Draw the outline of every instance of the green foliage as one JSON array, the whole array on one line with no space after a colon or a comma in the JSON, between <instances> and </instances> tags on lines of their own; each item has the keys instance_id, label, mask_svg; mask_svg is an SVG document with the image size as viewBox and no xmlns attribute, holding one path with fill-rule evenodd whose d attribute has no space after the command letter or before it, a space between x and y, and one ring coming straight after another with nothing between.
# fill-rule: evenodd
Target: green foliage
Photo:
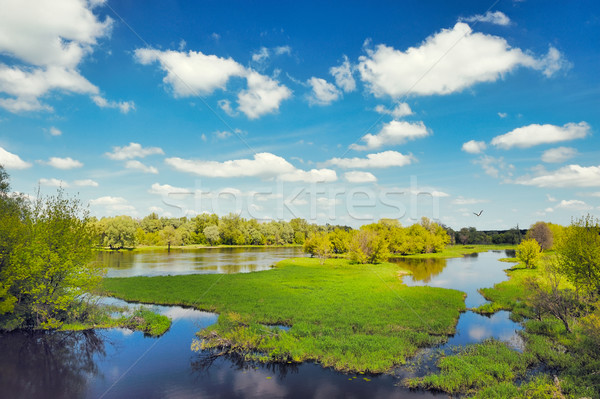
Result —
<instances>
[{"instance_id":1,"label":"green foliage","mask_svg":"<svg viewBox=\"0 0 600 399\"><path fill-rule=\"evenodd\" d=\"M201 333L207 347L221 347L225 350L240 350L256 354L263 360L317 361L327 367L343 370L382 372L404 362L420 348L438 343L453 331L460 311L464 309L463 293L453 290L428 287L406 287L398 277L398 265L383 263L377 266L377 274L361 265L350 264L346 259L327 259L323 265L316 259L302 258L282 261L272 271L243 274L116 278L104 279L104 286L111 294L127 300L167 304L178 304L220 313L219 322ZM265 325L286 325L292 327L286 332L270 329Z\"/></svg>"},{"instance_id":2,"label":"green foliage","mask_svg":"<svg viewBox=\"0 0 600 399\"><path fill-rule=\"evenodd\" d=\"M564 231L564 235L560 242L556 247L556 251L558 264L561 271L577 289L587 293L600 294L600 227L599 220L589 215L573 221L571 225Z\"/></svg>"},{"instance_id":3,"label":"green foliage","mask_svg":"<svg viewBox=\"0 0 600 399\"><path fill-rule=\"evenodd\" d=\"M130 316L125 318L119 325L135 330L142 331L147 334L153 336L159 336L165 333L171 327L171 320L166 316L155 313L148 309L141 307Z\"/></svg>"},{"instance_id":4,"label":"green foliage","mask_svg":"<svg viewBox=\"0 0 600 399\"><path fill-rule=\"evenodd\" d=\"M215 225L213 225L206 227L203 231L203 233L206 238L207 242L211 245L215 245L219 242L220 238L220 234L219 227Z\"/></svg>"},{"instance_id":5,"label":"green foliage","mask_svg":"<svg viewBox=\"0 0 600 399\"><path fill-rule=\"evenodd\" d=\"M135 246L135 241L137 225L135 221L130 216L118 216L110 218L103 218L95 224L99 235L99 244L105 247L109 247L112 249L121 249L127 247L131 248Z\"/></svg>"},{"instance_id":6,"label":"green foliage","mask_svg":"<svg viewBox=\"0 0 600 399\"><path fill-rule=\"evenodd\" d=\"M65 320L77 317L86 307L84 296L99 284L104 271L99 265L90 262L92 255L93 230L90 225L89 220L79 201L65 197L61 190L57 195L45 198L39 198L32 204L20 201L16 207L22 207L20 213L21 217L16 219L10 212L0 216L3 236L7 221L11 221L19 232L19 236L12 240L10 228L7 232L9 239L3 239L2 266L0 271L1 303L0 327L5 328L59 328ZM9 200L3 197L2 202Z\"/></svg>"},{"instance_id":7,"label":"green foliage","mask_svg":"<svg viewBox=\"0 0 600 399\"><path fill-rule=\"evenodd\" d=\"M516 256L519 261L525 264L526 268L532 268L536 267L537 262L540 257L541 253L541 247L535 239L528 239L521 242L518 246L516 252Z\"/></svg>"},{"instance_id":8,"label":"green foliage","mask_svg":"<svg viewBox=\"0 0 600 399\"><path fill-rule=\"evenodd\" d=\"M374 264L384 262L389 258L389 254L388 245L383 234L379 234L375 231L371 230L367 228L359 230L356 234L353 235L350 245L349 257L353 262L365 264L366 263Z\"/></svg>"}]
</instances>

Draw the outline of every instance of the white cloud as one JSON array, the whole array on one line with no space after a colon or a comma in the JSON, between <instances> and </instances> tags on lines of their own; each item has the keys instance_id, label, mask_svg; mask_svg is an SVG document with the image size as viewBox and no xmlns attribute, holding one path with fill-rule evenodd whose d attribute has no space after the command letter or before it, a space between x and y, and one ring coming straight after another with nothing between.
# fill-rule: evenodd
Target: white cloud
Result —
<instances>
[{"instance_id":1,"label":"white cloud","mask_svg":"<svg viewBox=\"0 0 600 399\"><path fill-rule=\"evenodd\" d=\"M49 133L53 136L58 136L62 135L62 131L55 127L51 127L49 130Z\"/></svg>"},{"instance_id":2,"label":"white cloud","mask_svg":"<svg viewBox=\"0 0 600 399\"><path fill-rule=\"evenodd\" d=\"M189 190L189 189L177 187L166 184L162 185L158 183L154 183L148 191L149 193L154 194L165 196L172 194L193 194L193 191Z\"/></svg>"},{"instance_id":3,"label":"white cloud","mask_svg":"<svg viewBox=\"0 0 600 399\"><path fill-rule=\"evenodd\" d=\"M186 53L172 50L162 51L145 48L135 50L135 60L145 66L156 62L160 64L162 70L167 74L162 81L171 87L175 97L185 97L211 94L215 89L225 89L228 80L232 77L244 77L246 69L231 58L222 58L215 55L206 55L201 52L190 51Z\"/></svg>"},{"instance_id":4,"label":"white cloud","mask_svg":"<svg viewBox=\"0 0 600 399\"><path fill-rule=\"evenodd\" d=\"M280 85L277 81L251 70L246 76L248 85L247 89L241 91L238 95L238 109L245 114L250 119L255 119L265 114L277 112L282 101L291 97L292 93L286 86Z\"/></svg>"},{"instance_id":5,"label":"white cloud","mask_svg":"<svg viewBox=\"0 0 600 399\"><path fill-rule=\"evenodd\" d=\"M48 162L43 162L50 166L58 169L67 170L82 167L84 165L80 161L72 159L71 157L62 158L58 157L51 157Z\"/></svg>"},{"instance_id":6,"label":"white cloud","mask_svg":"<svg viewBox=\"0 0 600 399\"><path fill-rule=\"evenodd\" d=\"M312 77L308 81L308 83L312 89L312 93L308 96L309 104L312 105L328 105L340 98L340 91L332 84L321 78Z\"/></svg>"},{"instance_id":7,"label":"white cloud","mask_svg":"<svg viewBox=\"0 0 600 399\"><path fill-rule=\"evenodd\" d=\"M272 49L276 55L281 55L285 54L290 55L291 53L291 47L287 45L285 46L278 46Z\"/></svg>"},{"instance_id":8,"label":"white cloud","mask_svg":"<svg viewBox=\"0 0 600 399\"><path fill-rule=\"evenodd\" d=\"M452 199L452 204L459 205L471 205L476 204L489 202L488 200L469 198L465 198L461 196L460 196L453 200Z\"/></svg>"},{"instance_id":9,"label":"white cloud","mask_svg":"<svg viewBox=\"0 0 600 399\"><path fill-rule=\"evenodd\" d=\"M52 107L39 100L53 91L82 94L97 95L100 90L79 72L79 65L85 57L92 53L99 39L110 35L113 20L108 16L102 21L93 12L93 7L103 4L97 1L59 0L49 2L41 0L4 0L2 4L2 13L0 13L0 53L21 64L17 66L9 66L0 62L0 92L7 96L0 99L0 106L11 112L52 111Z\"/></svg>"},{"instance_id":10,"label":"white cloud","mask_svg":"<svg viewBox=\"0 0 600 399\"><path fill-rule=\"evenodd\" d=\"M331 75L335 78L336 85L340 88L345 92L353 92L356 88L356 83L352 73L352 69L347 56L345 55L343 56L344 60L340 66L335 67L331 67L329 71Z\"/></svg>"},{"instance_id":11,"label":"white cloud","mask_svg":"<svg viewBox=\"0 0 600 399\"><path fill-rule=\"evenodd\" d=\"M578 165L568 165L551 172L543 171L536 177L524 176L515 180L517 184L541 187L600 187L600 166L592 166L586 167Z\"/></svg>"},{"instance_id":12,"label":"white cloud","mask_svg":"<svg viewBox=\"0 0 600 399\"><path fill-rule=\"evenodd\" d=\"M257 63L262 63L266 61L269 57L269 50L265 47L261 47L259 51L257 52L252 54L252 61L256 62Z\"/></svg>"},{"instance_id":13,"label":"white cloud","mask_svg":"<svg viewBox=\"0 0 600 399\"><path fill-rule=\"evenodd\" d=\"M405 155L399 152L393 151L387 151L378 153L368 154L367 153L366 158L333 158L325 163L343 168L376 168L399 167L408 165L415 159L411 154Z\"/></svg>"},{"instance_id":14,"label":"white cloud","mask_svg":"<svg viewBox=\"0 0 600 399\"><path fill-rule=\"evenodd\" d=\"M558 200L549 194L546 194L548 201L552 202L556 202Z\"/></svg>"},{"instance_id":15,"label":"white cloud","mask_svg":"<svg viewBox=\"0 0 600 399\"><path fill-rule=\"evenodd\" d=\"M86 187L84 186L93 187L98 187L99 185L97 182L91 179L85 179L81 180L77 180L73 181L73 185L75 186Z\"/></svg>"},{"instance_id":16,"label":"white cloud","mask_svg":"<svg viewBox=\"0 0 600 399\"><path fill-rule=\"evenodd\" d=\"M108 152L104 154L114 160L122 160L136 158L143 158L150 155L160 154L164 154L164 152L161 148L157 147L150 147L144 148L138 143L131 142L129 145L121 147L115 146L113 148L113 152Z\"/></svg>"},{"instance_id":17,"label":"white cloud","mask_svg":"<svg viewBox=\"0 0 600 399\"><path fill-rule=\"evenodd\" d=\"M33 165L28 162L23 161L19 156L8 151L1 147L0 148L0 165L7 169L16 169L16 170L29 168Z\"/></svg>"},{"instance_id":18,"label":"white cloud","mask_svg":"<svg viewBox=\"0 0 600 399\"><path fill-rule=\"evenodd\" d=\"M471 140L467 142L465 142L462 146L462 151L473 154L478 154L485 150L487 147L485 143L486 142L480 141Z\"/></svg>"},{"instance_id":19,"label":"white cloud","mask_svg":"<svg viewBox=\"0 0 600 399\"><path fill-rule=\"evenodd\" d=\"M344 175L345 180L351 183L364 183L375 182L378 180L377 179L373 174L369 172L357 171L353 171L349 172L346 172Z\"/></svg>"},{"instance_id":20,"label":"white cloud","mask_svg":"<svg viewBox=\"0 0 600 399\"><path fill-rule=\"evenodd\" d=\"M238 111L237 113L232 107L230 101L226 99L218 100L218 104L221 109L228 115L233 117L238 115Z\"/></svg>"},{"instance_id":21,"label":"white cloud","mask_svg":"<svg viewBox=\"0 0 600 399\"><path fill-rule=\"evenodd\" d=\"M113 101L109 101L101 96L97 95L92 97L92 99L95 104L101 108L118 108L122 114L126 114L130 111L135 109L135 103L132 101L118 101L120 102Z\"/></svg>"},{"instance_id":22,"label":"white cloud","mask_svg":"<svg viewBox=\"0 0 600 399\"><path fill-rule=\"evenodd\" d=\"M384 124L380 132L374 135L369 133L362 137L361 141L365 142L365 145L352 144L349 148L356 150L367 150L376 149L386 145L399 145L408 141L428 136L430 132L422 122L417 122L413 123L402 121L393 120L388 123Z\"/></svg>"},{"instance_id":23,"label":"white cloud","mask_svg":"<svg viewBox=\"0 0 600 399\"><path fill-rule=\"evenodd\" d=\"M550 163L561 163L566 161L572 158L577 155L577 150L573 148L569 147L560 147L547 150L543 153L541 158L543 162Z\"/></svg>"},{"instance_id":24,"label":"white cloud","mask_svg":"<svg viewBox=\"0 0 600 399\"><path fill-rule=\"evenodd\" d=\"M122 197L104 196L88 201L90 206L100 207L98 206L104 207L107 211L111 212L126 212L131 214L135 214L136 210L134 206L130 205L127 200Z\"/></svg>"},{"instance_id":25,"label":"white cloud","mask_svg":"<svg viewBox=\"0 0 600 399\"><path fill-rule=\"evenodd\" d=\"M509 149L513 147L526 148L541 144L549 144L583 138L587 136L590 132L590 126L584 121L579 123L568 123L561 127L559 126L548 124L541 125L537 124L533 124L517 128L505 134L493 138L491 144L504 149Z\"/></svg>"},{"instance_id":26,"label":"white cloud","mask_svg":"<svg viewBox=\"0 0 600 399\"><path fill-rule=\"evenodd\" d=\"M443 95L461 91L481 82L493 82L501 78L507 73L521 66L543 71L546 76L551 75L565 64L559 51L551 47L547 56L539 59L518 48L511 48L504 38L473 32L466 23L459 22L452 29L445 29L429 37L418 47L412 47L403 52L382 44L377 46L375 50L367 50L367 54L360 57L357 68L363 81L375 96L388 95L395 98L410 94L415 95Z\"/></svg>"},{"instance_id":27,"label":"white cloud","mask_svg":"<svg viewBox=\"0 0 600 399\"><path fill-rule=\"evenodd\" d=\"M500 172L503 171L510 177L514 169L514 165L510 164L506 164L503 157L496 158L488 155L484 155L472 163L476 164L480 164L486 174L495 178L500 177Z\"/></svg>"},{"instance_id":28,"label":"white cloud","mask_svg":"<svg viewBox=\"0 0 600 399\"><path fill-rule=\"evenodd\" d=\"M399 118L413 114L413 112L408 104L403 102L399 102L395 108L391 110L382 105L378 105L375 107L375 111L380 114L385 114L393 116L395 118Z\"/></svg>"},{"instance_id":29,"label":"white cloud","mask_svg":"<svg viewBox=\"0 0 600 399\"><path fill-rule=\"evenodd\" d=\"M39 184L43 186L56 187L61 187L65 188L70 186L68 183L58 179L54 178L46 179L48 178L42 178L40 179L39 180Z\"/></svg>"},{"instance_id":30,"label":"white cloud","mask_svg":"<svg viewBox=\"0 0 600 399\"><path fill-rule=\"evenodd\" d=\"M273 178L277 177L284 181L301 181L306 182L327 181L325 182L335 181L337 177L334 171L327 169L314 169L307 171L296 169L293 165L283 158L270 153L256 153L252 159L241 159L222 162L211 161L189 160L175 157L166 159L165 162L177 170L184 172L191 173L201 176L230 178L235 177L248 177Z\"/></svg>"},{"instance_id":31,"label":"white cloud","mask_svg":"<svg viewBox=\"0 0 600 399\"><path fill-rule=\"evenodd\" d=\"M225 139L231 136L233 134L229 131L225 130L221 131L217 131L213 132L213 135L218 139Z\"/></svg>"},{"instance_id":32,"label":"white cloud","mask_svg":"<svg viewBox=\"0 0 600 399\"><path fill-rule=\"evenodd\" d=\"M245 78L247 82L247 88L238 93L238 109L251 119L255 119L265 114L276 112L279 108L280 103L291 96L292 92L288 88L272 78L263 75L251 69L246 68L231 58L222 58L215 55L207 55L200 52L190 51L186 53L172 50L161 51L145 48L135 50L135 58L137 62L146 65L158 62L166 75L163 79L164 83L170 87L175 97L201 96L210 94L217 89L225 90L229 79L235 77ZM226 113L234 115L230 103L220 101L219 105Z\"/></svg>"},{"instance_id":33,"label":"white cloud","mask_svg":"<svg viewBox=\"0 0 600 399\"><path fill-rule=\"evenodd\" d=\"M143 173L158 174L158 172L157 168L152 166L148 166L137 160L131 160L126 162L125 167L129 169L132 169L142 171Z\"/></svg>"},{"instance_id":34,"label":"white cloud","mask_svg":"<svg viewBox=\"0 0 600 399\"><path fill-rule=\"evenodd\" d=\"M460 19L467 22L486 22L498 25L505 26L510 25L510 18L500 11L491 12L493 11L487 11L485 15L476 15L469 17Z\"/></svg>"},{"instance_id":35,"label":"white cloud","mask_svg":"<svg viewBox=\"0 0 600 399\"><path fill-rule=\"evenodd\" d=\"M503 112L499 112L497 113L500 118L505 118L509 115L507 113Z\"/></svg>"},{"instance_id":36,"label":"white cloud","mask_svg":"<svg viewBox=\"0 0 600 399\"><path fill-rule=\"evenodd\" d=\"M583 201L579 200L563 200L555 207L558 208L574 210L588 210L592 208L593 207L589 205Z\"/></svg>"}]
</instances>

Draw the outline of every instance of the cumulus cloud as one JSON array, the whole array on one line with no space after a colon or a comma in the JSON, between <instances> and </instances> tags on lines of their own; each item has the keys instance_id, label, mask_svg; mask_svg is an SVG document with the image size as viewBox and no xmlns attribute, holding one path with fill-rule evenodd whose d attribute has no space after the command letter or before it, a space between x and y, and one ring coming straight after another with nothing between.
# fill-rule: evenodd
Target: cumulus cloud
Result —
<instances>
[{"instance_id":1,"label":"cumulus cloud","mask_svg":"<svg viewBox=\"0 0 600 399\"><path fill-rule=\"evenodd\" d=\"M266 61L269 57L269 50L265 47L261 47L259 51L255 53L253 53L251 57L254 62L258 63L262 63Z\"/></svg>"},{"instance_id":2,"label":"cumulus cloud","mask_svg":"<svg viewBox=\"0 0 600 399\"><path fill-rule=\"evenodd\" d=\"M491 23L497 25L506 26L510 24L510 18L500 11L494 11L496 12L488 11L483 15L476 15L469 17L461 19L462 21L471 22L484 22Z\"/></svg>"},{"instance_id":3,"label":"cumulus cloud","mask_svg":"<svg viewBox=\"0 0 600 399\"><path fill-rule=\"evenodd\" d=\"M8 151L1 147L0 148L0 165L7 169L13 169L17 170L22 169L26 169L32 166L32 164L28 162L22 160L19 156Z\"/></svg>"},{"instance_id":4,"label":"cumulus cloud","mask_svg":"<svg viewBox=\"0 0 600 399\"><path fill-rule=\"evenodd\" d=\"M91 179L83 179L81 180L77 180L73 181L73 185L75 186L86 187L97 187L99 186L98 182L95 181Z\"/></svg>"},{"instance_id":5,"label":"cumulus cloud","mask_svg":"<svg viewBox=\"0 0 600 399\"><path fill-rule=\"evenodd\" d=\"M526 148L542 144L548 144L577 139L584 138L590 133L590 126L584 121L579 123L568 123L561 127L556 125L546 124L542 125L534 124L517 128L505 134L493 138L491 144L503 149L509 149L513 147Z\"/></svg>"},{"instance_id":6,"label":"cumulus cloud","mask_svg":"<svg viewBox=\"0 0 600 399\"><path fill-rule=\"evenodd\" d=\"M367 153L366 158L333 158L327 161L325 164L337 166L343 168L376 168L401 167L409 164L416 159L411 154L405 155L399 152L393 151L386 151L378 153L368 154Z\"/></svg>"},{"instance_id":7,"label":"cumulus cloud","mask_svg":"<svg viewBox=\"0 0 600 399\"><path fill-rule=\"evenodd\" d=\"M417 122L413 123L402 121L393 120L388 123L384 124L380 132L374 135L369 133L362 137L361 140L365 143L364 145L352 144L349 148L356 150L367 150L376 149L388 145L398 145L403 144L408 141L428 136L430 132L422 122Z\"/></svg>"},{"instance_id":8,"label":"cumulus cloud","mask_svg":"<svg viewBox=\"0 0 600 399\"><path fill-rule=\"evenodd\" d=\"M550 163L561 163L566 161L572 158L577 155L577 151L575 148L567 147L560 147L547 150L543 153L541 158L543 162Z\"/></svg>"},{"instance_id":9,"label":"cumulus cloud","mask_svg":"<svg viewBox=\"0 0 600 399\"><path fill-rule=\"evenodd\" d=\"M538 58L518 48L511 48L507 41L501 37L473 32L467 23L459 22L452 28L443 30L429 37L417 47L410 47L405 52L380 43L375 49L367 49L367 54L359 57L358 71L362 80L373 94L378 97L386 95L396 98L406 95L443 95L461 91L481 82L493 82L520 66L542 71L546 76L550 76L565 65L562 54L552 46L547 56Z\"/></svg>"},{"instance_id":10,"label":"cumulus cloud","mask_svg":"<svg viewBox=\"0 0 600 399\"><path fill-rule=\"evenodd\" d=\"M281 102L291 97L292 93L290 89L276 81L266 76L260 74L254 71L250 71L246 76L248 87L246 90L242 90L238 95L238 109L246 115L250 119L256 119L268 113L274 113L278 111Z\"/></svg>"},{"instance_id":11,"label":"cumulus cloud","mask_svg":"<svg viewBox=\"0 0 600 399\"><path fill-rule=\"evenodd\" d=\"M52 167L59 169L66 170L78 168L82 167L84 165L80 161L72 159L71 157L62 158L58 157L51 157L48 162L43 162Z\"/></svg>"},{"instance_id":12,"label":"cumulus cloud","mask_svg":"<svg viewBox=\"0 0 600 399\"><path fill-rule=\"evenodd\" d=\"M331 67L329 71L334 78L337 86L345 92L353 92L356 88L356 83L352 73L352 68L349 61L347 56L343 55L344 60L342 64L336 67Z\"/></svg>"},{"instance_id":13,"label":"cumulus cloud","mask_svg":"<svg viewBox=\"0 0 600 399\"><path fill-rule=\"evenodd\" d=\"M177 187L166 184L162 185L158 183L154 183L148 191L149 193L154 194L165 196L172 194L193 194L193 191L185 188Z\"/></svg>"},{"instance_id":14,"label":"cumulus cloud","mask_svg":"<svg viewBox=\"0 0 600 399\"><path fill-rule=\"evenodd\" d=\"M382 105L378 105L375 107L375 111L380 114L390 115L395 118L399 118L413 114L413 112L408 104L403 102L400 102L391 110Z\"/></svg>"},{"instance_id":15,"label":"cumulus cloud","mask_svg":"<svg viewBox=\"0 0 600 399\"><path fill-rule=\"evenodd\" d=\"M135 109L135 103L132 101L110 101L101 96L97 95L92 97L94 103L101 108L118 108L122 114L126 114L130 111Z\"/></svg>"},{"instance_id":16,"label":"cumulus cloud","mask_svg":"<svg viewBox=\"0 0 600 399\"><path fill-rule=\"evenodd\" d=\"M157 168L152 166L148 166L137 160L131 160L126 162L125 166L127 169L131 169L138 170L144 173L157 174L158 174L158 172Z\"/></svg>"},{"instance_id":17,"label":"cumulus cloud","mask_svg":"<svg viewBox=\"0 0 600 399\"><path fill-rule=\"evenodd\" d=\"M103 207L110 212L122 212L135 213L136 211L135 207L129 204L127 200L122 197L104 196L89 201L89 206Z\"/></svg>"},{"instance_id":18,"label":"cumulus cloud","mask_svg":"<svg viewBox=\"0 0 600 399\"><path fill-rule=\"evenodd\" d=\"M0 100L0 106L11 112L52 111L52 107L39 100L53 91L81 94L98 95L99 89L80 74L79 67L84 58L93 52L98 40L110 34L113 21L109 16L101 20L92 10L103 3L98 1L60 0L49 2L41 0L7 0L2 2L2 13L0 13L0 52L11 61L17 61L18 65L10 66L0 62L0 93L5 94Z\"/></svg>"},{"instance_id":19,"label":"cumulus cloud","mask_svg":"<svg viewBox=\"0 0 600 399\"><path fill-rule=\"evenodd\" d=\"M43 186L56 187L61 187L65 188L70 186L68 183L58 179L54 178L46 179L48 178L42 178L40 179L39 179L38 183Z\"/></svg>"},{"instance_id":20,"label":"cumulus cloud","mask_svg":"<svg viewBox=\"0 0 600 399\"><path fill-rule=\"evenodd\" d=\"M291 91L285 86L273 79L243 66L231 58L225 58L193 51L185 52L169 50L161 51L148 48L135 49L135 60L145 66L157 62L165 73L163 81L170 88L175 97L184 97L208 95L219 89L225 90L229 80L234 77L245 78L247 82L247 88L238 93L238 109L251 119L255 119L265 114L276 112L279 108L280 103L291 96ZM219 104L224 111L230 114L234 113L229 102L220 102Z\"/></svg>"},{"instance_id":21,"label":"cumulus cloud","mask_svg":"<svg viewBox=\"0 0 600 399\"><path fill-rule=\"evenodd\" d=\"M194 160L189 160L176 157L172 158L168 158L164 161L172 167L180 171L208 177L221 177L226 178L241 177L278 178L284 181L301 181L305 182L326 181L326 182L335 181L337 177L334 171L327 169L314 169L306 171L295 168L293 165L283 158L270 153L256 153L252 159L245 159L231 160L223 162Z\"/></svg>"},{"instance_id":22,"label":"cumulus cloud","mask_svg":"<svg viewBox=\"0 0 600 399\"><path fill-rule=\"evenodd\" d=\"M143 158L150 155L160 154L164 154L164 152L161 148L157 147L151 147L143 148L141 144L132 142L129 145L121 147L117 146L113 146L113 151L105 153L105 155L114 160L123 160L135 158Z\"/></svg>"},{"instance_id":23,"label":"cumulus cloud","mask_svg":"<svg viewBox=\"0 0 600 399\"><path fill-rule=\"evenodd\" d=\"M503 171L508 177L512 176L512 172L514 169L514 165L505 163L503 156L498 158L486 155L482 155L479 159L473 161L474 164L480 165L486 174L492 177L496 178L500 178L500 172Z\"/></svg>"},{"instance_id":24,"label":"cumulus cloud","mask_svg":"<svg viewBox=\"0 0 600 399\"><path fill-rule=\"evenodd\" d=\"M230 101L226 99L223 99L218 101L218 106L228 115L233 117L238 115L238 112L235 111L231 105Z\"/></svg>"},{"instance_id":25,"label":"cumulus cloud","mask_svg":"<svg viewBox=\"0 0 600 399\"><path fill-rule=\"evenodd\" d=\"M350 171L352 172L348 172L344 173L344 179L350 183L366 183L375 182L378 180L377 179L373 174L369 172L357 171Z\"/></svg>"},{"instance_id":26,"label":"cumulus cloud","mask_svg":"<svg viewBox=\"0 0 600 399\"><path fill-rule=\"evenodd\" d=\"M175 97L185 97L210 94L217 89L224 89L229 79L233 77L243 77L247 71L244 67L231 58L222 58L215 55L207 55L201 52L190 51L184 52L170 50L162 51L147 48L135 49L135 60L143 65L147 65L157 62L166 74L162 81L171 88Z\"/></svg>"},{"instance_id":27,"label":"cumulus cloud","mask_svg":"<svg viewBox=\"0 0 600 399\"><path fill-rule=\"evenodd\" d=\"M328 105L340 98L340 91L332 84L321 78L313 77L308 80L308 85L312 88L312 92L308 97L309 104L314 105Z\"/></svg>"},{"instance_id":28,"label":"cumulus cloud","mask_svg":"<svg viewBox=\"0 0 600 399\"><path fill-rule=\"evenodd\" d=\"M524 176L514 180L517 184L541 187L554 187L558 188L567 187L600 187L600 166L592 166L586 167L574 164L563 167L554 171L541 171L538 175L533 177L529 176Z\"/></svg>"},{"instance_id":29,"label":"cumulus cloud","mask_svg":"<svg viewBox=\"0 0 600 399\"><path fill-rule=\"evenodd\" d=\"M49 130L49 133L53 136L58 136L62 135L62 131L55 127L51 127Z\"/></svg>"},{"instance_id":30,"label":"cumulus cloud","mask_svg":"<svg viewBox=\"0 0 600 399\"><path fill-rule=\"evenodd\" d=\"M583 201L579 200L563 200L555 207L558 208L573 210L588 210L592 208L593 207L589 205Z\"/></svg>"},{"instance_id":31,"label":"cumulus cloud","mask_svg":"<svg viewBox=\"0 0 600 399\"><path fill-rule=\"evenodd\" d=\"M462 146L462 151L473 154L478 154L485 150L487 147L485 143L486 142L480 141L471 140L467 142L465 142Z\"/></svg>"},{"instance_id":32,"label":"cumulus cloud","mask_svg":"<svg viewBox=\"0 0 600 399\"><path fill-rule=\"evenodd\" d=\"M469 198L467 198L460 196L452 200L452 204L459 205L472 205L476 204L489 202L488 200Z\"/></svg>"}]
</instances>

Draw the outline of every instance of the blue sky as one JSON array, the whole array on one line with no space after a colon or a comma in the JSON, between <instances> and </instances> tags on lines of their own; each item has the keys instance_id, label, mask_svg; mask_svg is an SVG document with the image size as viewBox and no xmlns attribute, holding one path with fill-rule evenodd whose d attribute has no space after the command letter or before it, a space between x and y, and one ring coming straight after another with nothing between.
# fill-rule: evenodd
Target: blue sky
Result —
<instances>
[{"instance_id":1,"label":"blue sky","mask_svg":"<svg viewBox=\"0 0 600 399\"><path fill-rule=\"evenodd\" d=\"M199 2L63 0L53 2L2 0L0 4L0 161L11 174L13 190L29 194L55 192L58 186L82 199L96 216L123 214L141 217L153 211L165 216L192 216L201 212L236 213L265 220L302 217L314 222L357 226L384 217L398 218L406 225L426 215L456 228L467 226L488 229L528 226L539 219L568 225L572 216L600 213L600 72L600 5L595 1L569 2L508 1L414 2Z\"/></svg>"}]
</instances>

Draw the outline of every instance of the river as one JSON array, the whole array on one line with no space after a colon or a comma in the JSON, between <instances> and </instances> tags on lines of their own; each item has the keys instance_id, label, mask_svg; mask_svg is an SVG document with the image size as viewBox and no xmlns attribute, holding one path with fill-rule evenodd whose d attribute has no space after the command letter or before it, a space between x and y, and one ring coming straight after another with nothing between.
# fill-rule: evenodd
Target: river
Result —
<instances>
[{"instance_id":1,"label":"river","mask_svg":"<svg viewBox=\"0 0 600 399\"><path fill-rule=\"evenodd\" d=\"M392 375L368 375L339 373L312 363L295 364L266 364L250 363L231 357L214 357L208 352L192 352L190 346L197 331L216 322L216 314L173 306L153 306L155 310L169 316L173 321L171 329L161 337L153 338L124 329L93 330L82 332L16 332L0 334L0 395L16 398L116 398L129 397L160 398L212 397L227 398L297 397L444 398L447 395L411 390L397 386L400 380ZM269 248L241 251L228 248L193 251L147 252L120 254L101 254L101 260L109 266L108 275L118 276L234 272L269 269L275 261L298 254L297 248ZM469 257L445 260L403 260L403 267L412 268L415 274L404 278L406 285L426 285L457 288L465 292L467 307L477 306L485 301L477 292L477 288L490 286L507 278L502 270L509 265L497 261L504 253L488 252ZM521 326L509 320L507 312L500 312L489 318L465 311L460 317L456 333L443 348L477 342L492 336L519 348L517 331ZM238 269L232 262L236 259L242 259ZM396 375L406 376L407 372L399 371Z\"/></svg>"}]
</instances>

